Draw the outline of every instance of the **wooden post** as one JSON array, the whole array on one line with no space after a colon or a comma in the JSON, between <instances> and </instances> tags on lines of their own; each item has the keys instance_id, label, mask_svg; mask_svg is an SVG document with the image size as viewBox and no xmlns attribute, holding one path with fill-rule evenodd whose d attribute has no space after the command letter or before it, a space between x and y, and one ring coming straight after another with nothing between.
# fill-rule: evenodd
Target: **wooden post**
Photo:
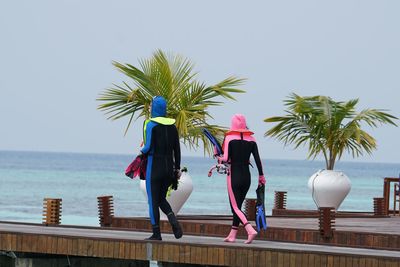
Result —
<instances>
[{"instance_id":1,"label":"wooden post","mask_svg":"<svg viewBox=\"0 0 400 267\"><path fill-rule=\"evenodd\" d=\"M256 205L257 199L254 199L246 198L244 204L244 212L246 216L249 221L255 221L256 215L255 217L256 209Z\"/></svg>"},{"instance_id":2,"label":"wooden post","mask_svg":"<svg viewBox=\"0 0 400 267\"><path fill-rule=\"evenodd\" d=\"M332 238L333 236L335 221L335 211L333 207L319 207L319 230L322 237L328 239Z\"/></svg>"},{"instance_id":3,"label":"wooden post","mask_svg":"<svg viewBox=\"0 0 400 267\"><path fill-rule=\"evenodd\" d=\"M378 198L373 198L374 208L374 216L386 216L387 214L387 209L385 209L385 199L382 197L376 197Z\"/></svg>"},{"instance_id":4,"label":"wooden post","mask_svg":"<svg viewBox=\"0 0 400 267\"><path fill-rule=\"evenodd\" d=\"M114 217L113 197L114 196L101 196L97 198L98 200L98 207L100 226L103 227L107 227L111 226L112 220L113 215Z\"/></svg>"},{"instance_id":5,"label":"wooden post","mask_svg":"<svg viewBox=\"0 0 400 267\"><path fill-rule=\"evenodd\" d=\"M389 210L390 192L390 182L388 178L384 178L383 191L384 204L384 208L387 212L387 214L389 214Z\"/></svg>"},{"instance_id":6,"label":"wooden post","mask_svg":"<svg viewBox=\"0 0 400 267\"><path fill-rule=\"evenodd\" d=\"M61 217L62 199L44 198L43 203L43 221L42 223L46 225L59 225L61 221Z\"/></svg>"},{"instance_id":7,"label":"wooden post","mask_svg":"<svg viewBox=\"0 0 400 267\"><path fill-rule=\"evenodd\" d=\"M286 209L286 196L287 192L285 191L275 191L274 209Z\"/></svg>"}]
</instances>

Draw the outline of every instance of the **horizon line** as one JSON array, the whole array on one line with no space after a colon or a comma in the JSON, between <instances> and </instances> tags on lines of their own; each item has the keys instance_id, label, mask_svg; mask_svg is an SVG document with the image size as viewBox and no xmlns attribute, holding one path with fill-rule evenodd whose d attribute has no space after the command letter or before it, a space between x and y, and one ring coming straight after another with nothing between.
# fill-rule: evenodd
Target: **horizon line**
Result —
<instances>
[{"instance_id":1,"label":"horizon line","mask_svg":"<svg viewBox=\"0 0 400 267\"><path fill-rule=\"evenodd\" d=\"M123 153L101 152L87 152L65 151L53 151L31 150L8 150L0 149L0 152L9 152L32 153L47 153L52 154L50 153L59 154L71 154L94 155L104 155L127 156L132 156L137 155L133 153L131 154ZM355 161L347 160L343 161L341 160L337 160L336 163L353 163L376 164L400 164L400 162L383 162L363 161L359 161L353 160ZM324 162L324 160L318 159L294 159L274 158L262 158L260 159L264 161L273 160L278 160L297 161ZM205 158L214 159L210 156L205 155L203 156L191 155L187 155L183 157L198 158Z\"/></svg>"}]
</instances>

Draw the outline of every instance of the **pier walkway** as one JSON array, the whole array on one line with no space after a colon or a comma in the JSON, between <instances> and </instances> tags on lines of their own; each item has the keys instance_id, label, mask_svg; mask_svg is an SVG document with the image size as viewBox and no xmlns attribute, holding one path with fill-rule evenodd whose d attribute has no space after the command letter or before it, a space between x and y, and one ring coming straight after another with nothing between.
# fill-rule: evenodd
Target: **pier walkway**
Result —
<instances>
[{"instance_id":1,"label":"pier walkway","mask_svg":"<svg viewBox=\"0 0 400 267\"><path fill-rule=\"evenodd\" d=\"M244 239L231 244L222 242L220 237L186 235L181 239L177 240L170 234L163 234L163 241L147 241L143 240L150 233L111 228L64 226L50 227L36 224L8 223L0 222L0 250L18 253L36 253L52 255L63 255L117 259L154 261L178 264L196 264L216 266L331 266L353 267L358 266L393 266L400 267L400 251L341 247L333 246L301 244L263 240L255 240L253 244L247 245L243 244Z\"/></svg>"}]
</instances>

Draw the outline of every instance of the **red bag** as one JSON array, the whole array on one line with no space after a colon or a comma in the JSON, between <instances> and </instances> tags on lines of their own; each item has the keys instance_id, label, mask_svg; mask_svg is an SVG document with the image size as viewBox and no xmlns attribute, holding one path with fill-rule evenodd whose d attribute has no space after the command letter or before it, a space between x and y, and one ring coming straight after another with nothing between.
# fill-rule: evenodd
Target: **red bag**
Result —
<instances>
[{"instance_id":1,"label":"red bag","mask_svg":"<svg viewBox=\"0 0 400 267\"><path fill-rule=\"evenodd\" d=\"M146 175L147 161L147 156L143 154L140 154L134 159L132 163L129 164L125 171L125 175L131 178L132 179L139 176L141 180L145 180Z\"/></svg>"}]
</instances>

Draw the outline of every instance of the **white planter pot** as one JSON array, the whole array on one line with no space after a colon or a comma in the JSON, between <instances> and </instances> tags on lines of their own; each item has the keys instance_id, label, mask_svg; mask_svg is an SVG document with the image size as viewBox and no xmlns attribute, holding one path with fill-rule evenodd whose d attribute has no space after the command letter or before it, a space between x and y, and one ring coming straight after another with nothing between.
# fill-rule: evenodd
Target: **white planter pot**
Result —
<instances>
[{"instance_id":1,"label":"white planter pot","mask_svg":"<svg viewBox=\"0 0 400 267\"><path fill-rule=\"evenodd\" d=\"M311 176L308 182L308 186L312 193L313 198L315 202L318 207L333 207L337 210L347 195L350 191L351 187L351 183L349 179L343 172L330 170L320 170Z\"/></svg>"},{"instance_id":2,"label":"white planter pot","mask_svg":"<svg viewBox=\"0 0 400 267\"><path fill-rule=\"evenodd\" d=\"M175 215L177 215L180 210L185 202L186 202L193 190L193 185L191 177L188 173L186 170L186 172L182 172L182 174L179 180L178 188L175 192L173 189L169 197L167 195L167 200L171 207ZM140 180L140 188L141 190L144 194L147 200L146 184L146 180ZM160 219L163 220L167 220L167 216L160 210Z\"/></svg>"}]
</instances>

